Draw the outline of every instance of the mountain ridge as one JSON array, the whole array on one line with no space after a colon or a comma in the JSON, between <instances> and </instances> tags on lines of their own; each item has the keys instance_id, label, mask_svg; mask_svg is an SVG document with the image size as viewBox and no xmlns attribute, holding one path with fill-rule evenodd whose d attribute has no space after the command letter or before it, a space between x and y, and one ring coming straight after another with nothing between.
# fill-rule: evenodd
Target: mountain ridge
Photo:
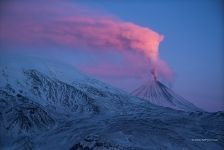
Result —
<instances>
[{"instance_id":1,"label":"mountain ridge","mask_svg":"<svg viewBox=\"0 0 224 150\"><path fill-rule=\"evenodd\" d=\"M111 86L94 79L79 72L68 70L68 67L54 63L50 63L37 59L25 59L21 62L21 58L13 57L13 59L5 58L0 60L0 118L5 121L0 123L0 149L71 149L106 150L138 150L161 149L217 149L222 149L223 145L223 138L224 112L213 113L203 112L187 112L154 105L149 102L143 100L132 96ZM198 143L191 140L196 138L203 138L218 139L214 142Z\"/></svg>"}]
</instances>

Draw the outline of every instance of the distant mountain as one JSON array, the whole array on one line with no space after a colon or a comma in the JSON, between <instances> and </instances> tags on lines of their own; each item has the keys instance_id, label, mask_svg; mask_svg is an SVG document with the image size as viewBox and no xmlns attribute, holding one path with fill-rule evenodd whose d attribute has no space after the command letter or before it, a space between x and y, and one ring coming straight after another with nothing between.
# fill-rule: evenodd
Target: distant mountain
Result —
<instances>
[{"instance_id":1,"label":"distant mountain","mask_svg":"<svg viewBox=\"0 0 224 150\"><path fill-rule=\"evenodd\" d=\"M43 149L52 149L59 150L63 149L78 150L137 150L178 149L199 149L208 150L213 149L218 150L224 148L223 139L224 131L223 127L224 123L224 112L209 113L202 111L187 112L159 106L130 95L122 91L82 73L71 66L55 61L39 58L19 56L8 56L0 55L0 149L14 149L18 150ZM195 142L195 139L208 139L208 142Z\"/></svg>"},{"instance_id":2,"label":"distant mountain","mask_svg":"<svg viewBox=\"0 0 224 150\"><path fill-rule=\"evenodd\" d=\"M149 81L132 92L131 95L133 95L148 101L156 105L162 106L164 107L168 107L179 110L188 111L202 111L202 110L180 96L175 93L169 88L163 84L155 78L154 79L153 74Z\"/></svg>"}]
</instances>

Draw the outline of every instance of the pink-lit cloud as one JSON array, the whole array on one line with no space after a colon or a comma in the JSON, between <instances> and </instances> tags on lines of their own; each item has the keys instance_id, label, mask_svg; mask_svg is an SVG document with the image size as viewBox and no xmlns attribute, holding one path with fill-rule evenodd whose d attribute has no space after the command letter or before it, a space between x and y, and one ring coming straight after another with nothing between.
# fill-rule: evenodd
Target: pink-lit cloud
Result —
<instances>
[{"instance_id":1,"label":"pink-lit cloud","mask_svg":"<svg viewBox=\"0 0 224 150\"><path fill-rule=\"evenodd\" d=\"M156 75L160 75L169 78L171 75L171 71L164 61L160 60L159 55L159 45L164 37L156 32L147 27L143 27L133 23L124 21L108 15L100 15L78 5L70 2L60 1L52 2L48 0L46 1L40 1L38 4L33 1L15 2L5 2L5 6L1 13L0 34L0 40L3 41L32 46L42 46L48 44L63 46L75 51L77 48L81 48L84 52L89 51L93 51L96 53L103 53L109 51L116 51L124 56L124 61L130 66L125 69L118 67L119 65L104 64L99 66L101 69L87 67L85 70L94 74L108 75L110 74L122 76L132 73L139 69L140 70L146 67L148 67L154 70ZM143 56L140 59L139 55Z\"/></svg>"},{"instance_id":2,"label":"pink-lit cloud","mask_svg":"<svg viewBox=\"0 0 224 150\"><path fill-rule=\"evenodd\" d=\"M79 68L85 72L89 72L87 73L93 74L99 77L108 78L119 79L123 79L128 77L134 79L144 78L146 75L147 74L149 75L150 70L147 68L151 68L150 67L149 63L147 63L147 59L144 60L143 58L142 61L140 56L126 54L122 61L116 63L109 60L100 60L101 63L92 63L92 65L80 65Z\"/></svg>"}]
</instances>

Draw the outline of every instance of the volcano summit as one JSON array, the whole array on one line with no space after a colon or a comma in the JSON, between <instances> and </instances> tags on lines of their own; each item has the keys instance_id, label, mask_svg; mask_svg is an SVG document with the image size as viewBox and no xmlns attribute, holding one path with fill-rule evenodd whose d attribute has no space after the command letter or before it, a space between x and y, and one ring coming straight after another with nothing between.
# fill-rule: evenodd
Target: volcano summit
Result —
<instances>
[{"instance_id":1,"label":"volcano summit","mask_svg":"<svg viewBox=\"0 0 224 150\"><path fill-rule=\"evenodd\" d=\"M168 107L179 110L188 111L202 111L202 110L180 96L178 95L164 84L157 80L156 76L152 73L152 75L150 79L147 83L144 84L132 92L131 95L135 96L148 101L156 105L162 106L164 107Z\"/></svg>"}]
</instances>

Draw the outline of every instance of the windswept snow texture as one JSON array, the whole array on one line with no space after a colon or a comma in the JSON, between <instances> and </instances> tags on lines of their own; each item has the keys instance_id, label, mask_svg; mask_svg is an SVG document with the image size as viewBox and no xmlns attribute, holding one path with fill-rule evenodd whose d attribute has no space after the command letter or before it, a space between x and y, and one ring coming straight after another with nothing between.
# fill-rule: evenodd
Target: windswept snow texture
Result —
<instances>
[{"instance_id":1,"label":"windswept snow texture","mask_svg":"<svg viewBox=\"0 0 224 150\"><path fill-rule=\"evenodd\" d=\"M164 107L168 107L179 110L188 111L204 111L191 103L175 93L170 89L160 82L155 78L152 77L147 83L141 86L132 92L131 95L133 95L148 101L156 105L162 106Z\"/></svg>"},{"instance_id":2,"label":"windswept snow texture","mask_svg":"<svg viewBox=\"0 0 224 150\"><path fill-rule=\"evenodd\" d=\"M129 95L121 90L112 87L81 73L71 66L52 61L29 57L9 56L0 56L0 149L6 150L10 149L21 150L39 149L72 150L133 150L184 149L220 150L224 147L223 138L224 112L209 113L202 111L187 112L159 106L150 103ZM207 141L195 141L195 139L207 139Z\"/></svg>"}]
</instances>

